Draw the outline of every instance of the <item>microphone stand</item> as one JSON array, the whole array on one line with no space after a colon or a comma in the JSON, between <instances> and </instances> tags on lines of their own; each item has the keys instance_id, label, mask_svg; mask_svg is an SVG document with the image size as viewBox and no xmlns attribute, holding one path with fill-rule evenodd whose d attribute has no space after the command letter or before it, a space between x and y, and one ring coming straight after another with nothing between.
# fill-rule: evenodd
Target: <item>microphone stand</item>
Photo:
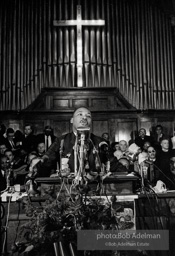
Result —
<instances>
[{"instance_id":1,"label":"microphone stand","mask_svg":"<svg viewBox=\"0 0 175 256\"><path fill-rule=\"evenodd\" d=\"M77 168L78 170L77 165L77 159L78 151L77 153L78 146L77 148L78 142L78 137L76 133L76 136L74 148L74 170L75 178L78 172L78 171Z\"/></svg>"},{"instance_id":2,"label":"microphone stand","mask_svg":"<svg viewBox=\"0 0 175 256\"><path fill-rule=\"evenodd\" d=\"M63 148L64 140L62 139L60 143L60 147L59 154L60 160L59 158L60 162L60 166L59 171L61 175L62 171L62 158ZM58 170L58 167L57 168Z\"/></svg>"},{"instance_id":3,"label":"microphone stand","mask_svg":"<svg viewBox=\"0 0 175 256\"><path fill-rule=\"evenodd\" d=\"M77 131L76 139L74 147L74 166L75 176L77 181L82 181L85 174L85 163L86 151L85 142L87 138L89 135L90 128L88 127L84 128L78 128ZM79 164L78 166L78 162L79 160Z\"/></svg>"},{"instance_id":4,"label":"microphone stand","mask_svg":"<svg viewBox=\"0 0 175 256\"><path fill-rule=\"evenodd\" d=\"M141 169L141 189L140 193L145 194L145 189L144 176L143 167L142 165L140 171Z\"/></svg>"},{"instance_id":5,"label":"microphone stand","mask_svg":"<svg viewBox=\"0 0 175 256\"><path fill-rule=\"evenodd\" d=\"M84 168L84 151L85 139L85 135L86 134L82 133L80 139L80 171L81 177L83 177L85 173Z\"/></svg>"}]
</instances>

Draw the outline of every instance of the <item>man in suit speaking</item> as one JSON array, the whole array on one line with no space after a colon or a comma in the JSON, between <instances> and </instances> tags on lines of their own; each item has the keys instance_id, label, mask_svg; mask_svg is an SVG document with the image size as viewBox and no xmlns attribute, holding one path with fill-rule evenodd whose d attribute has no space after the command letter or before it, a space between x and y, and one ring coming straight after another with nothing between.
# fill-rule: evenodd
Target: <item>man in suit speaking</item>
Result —
<instances>
[{"instance_id":1,"label":"man in suit speaking","mask_svg":"<svg viewBox=\"0 0 175 256\"><path fill-rule=\"evenodd\" d=\"M80 163L80 152L81 144L80 140L81 134L85 133L85 139L83 143L83 165L86 172L100 172L102 169L102 164L105 166L107 162L110 162L110 172L119 171L126 171L126 168L122 166L110 151L109 146L102 138L95 135L91 133L91 128L92 118L90 110L84 107L80 107L75 110L71 119L71 122L73 126L73 132L62 136L56 139L45 154L42 159L43 163L39 169L38 176L43 176L42 170L42 166L46 165L52 167L56 165L63 171L66 170L71 172L75 172L75 168L79 169ZM76 153L74 152L76 147ZM77 161L75 159L77 155ZM62 164L59 162L62 161Z\"/></svg>"}]
</instances>

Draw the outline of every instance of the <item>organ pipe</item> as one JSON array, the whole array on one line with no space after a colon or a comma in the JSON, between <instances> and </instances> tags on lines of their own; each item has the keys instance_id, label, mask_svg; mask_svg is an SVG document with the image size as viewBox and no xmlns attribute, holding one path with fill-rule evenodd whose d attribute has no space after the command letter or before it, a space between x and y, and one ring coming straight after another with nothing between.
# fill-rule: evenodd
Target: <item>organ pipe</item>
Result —
<instances>
[{"instance_id":1,"label":"organ pipe","mask_svg":"<svg viewBox=\"0 0 175 256\"><path fill-rule=\"evenodd\" d=\"M76 35L77 31L76 27L53 27L53 20L64 20L68 19L77 20L76 13L77 4L81 4L82 8L82 19L91 20L103 19L105 22L105 27L91 26L83 26L82 30L83 44L83 86L90 87L116 87L133 106L139 109L173 109L175 100L174 72L173 43L173 38L172 27L168 16L157 6L152 5L151 1L142 1L136 0L132 1L128 0L84 0L80 1L76 0L67 1L61 0L12 0L3 0L1 4L0 15L0 110L20 110L24 109L32 103L40 93L42 88L47 87L77 87L76 62Z\"/></svg>"}]
</instances>

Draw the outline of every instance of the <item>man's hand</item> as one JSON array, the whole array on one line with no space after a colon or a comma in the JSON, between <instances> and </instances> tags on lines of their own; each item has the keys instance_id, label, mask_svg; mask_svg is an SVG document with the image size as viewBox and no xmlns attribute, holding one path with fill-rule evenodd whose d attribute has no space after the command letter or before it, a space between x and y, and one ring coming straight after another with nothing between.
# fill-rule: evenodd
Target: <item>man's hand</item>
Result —
<instances>
[{"instance_id":1,"label":"man's hand","mask_svg":"<svg viewBox=\"0 0 175 256\"><path fill-rule=\"evenodd\" d=\"M41 159L40 159L42 163L47 162L49 158L47 155L43 155Z\"/></svg>"}]
</instances>

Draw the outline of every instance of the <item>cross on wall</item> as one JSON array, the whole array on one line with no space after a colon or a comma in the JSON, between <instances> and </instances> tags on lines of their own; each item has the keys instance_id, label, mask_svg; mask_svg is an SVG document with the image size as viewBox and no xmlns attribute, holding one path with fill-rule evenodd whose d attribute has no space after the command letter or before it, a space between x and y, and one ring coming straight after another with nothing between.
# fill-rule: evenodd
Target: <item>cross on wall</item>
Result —
<instances>
[{"instance_id":1,"label":"cross on wall","mask_svg":"<svg viewBox=\"0 0 175 256\"><path fill-rule=\"evenodd\" d=\"M79 87L83 87L83 57L82 52L83 48L82 33L82 26L103 26L105 25L105 21L100 19L98 20L82 20L82 14L81 5L77 5L77 19L75 20L54 20L53 23L54 26L76 26L77 30L77 43L76 47L77 65L77 86Z\"/></svg>"}]
</instances>

